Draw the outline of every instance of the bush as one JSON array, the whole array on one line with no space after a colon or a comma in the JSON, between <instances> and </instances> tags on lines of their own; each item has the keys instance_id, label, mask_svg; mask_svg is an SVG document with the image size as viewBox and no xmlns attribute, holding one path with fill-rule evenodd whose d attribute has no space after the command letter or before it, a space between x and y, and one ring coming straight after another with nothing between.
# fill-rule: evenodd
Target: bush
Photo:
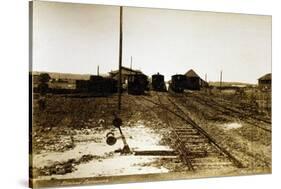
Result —
<instances>
[{"instance_id":1,"label":"bush","mask_svg":"<svg viewBox=\"0 0 281 189\"><path fill-rule=\"evenodd\" d=\"M39 80L41 83L45 83L49 82L49 81L51 78L48 73L41 73L39 76Z\"/></svg>"}]
</instances>

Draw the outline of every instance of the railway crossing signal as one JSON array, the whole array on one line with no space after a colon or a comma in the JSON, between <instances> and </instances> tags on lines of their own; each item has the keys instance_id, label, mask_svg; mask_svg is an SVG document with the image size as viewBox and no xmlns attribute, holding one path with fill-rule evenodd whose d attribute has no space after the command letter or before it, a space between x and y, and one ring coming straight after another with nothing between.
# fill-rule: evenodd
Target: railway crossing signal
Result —
<instances>
[{"instance_id":1,"label":"railway crossing signal","mask_svg":"<svg viewBox=\"0 0 281 189\"><path fill-rule=\"evenodd\" d=\"M108 132L106 136L107 140L106 138L106 143L111 146L115 144L117 142L117 138L115 137L113 132L109 132L109 134Z\"/></svg>"},{"instance_id":2,"label":"railway crossing signal","mask_svg":"<svg viewBox=\"0 0 281 189\"><path fill-rule=\"evenodd\" d=\"M120 128L122 124L122 120L120 118L116 117L112 122L115 127Z\"/></svg>"},{"instance_id":3,"label":"railway crossing signal","mask_svg":"<svg viewBox=\"0 0 281 189\"><path fill-rule=\"evenodd\" d=\"M122 119L116 116L112 122L113 125L119 130L123 144L124 145L122 151L121 149L121 154L127 154L131 153L130 147L129 146L123 133L121 128L122 124ZM107 137L106 141L108 145L113 145L117 142L117 138L114 135L114 133L110 132L108 134L107 132L106 139Z\"/></svg>"}]
</instances>

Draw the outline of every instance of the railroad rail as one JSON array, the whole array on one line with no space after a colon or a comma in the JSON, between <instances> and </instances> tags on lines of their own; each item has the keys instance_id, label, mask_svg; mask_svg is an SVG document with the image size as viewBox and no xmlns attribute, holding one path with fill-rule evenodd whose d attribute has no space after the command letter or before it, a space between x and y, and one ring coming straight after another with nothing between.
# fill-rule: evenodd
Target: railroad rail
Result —
<instances>
[{"instance_id":1,"label":"railroad rail","mask_svg":"<svg viewBox=\"0 0 281 189\"><path fill-rule=\"evenodd\" d=\"M267 132L272 132L270 129L262 127L259 125L253 122L251 119L256 119L254 120L265 122L263 123L271 124L271 121L266 120L261 118L256 117L250 114L244 113L240 111L233 108L227 107L224 106L214 101L215 100L206 99L203 97L198 95L194 95L191 97L197 99L197 101L195 101L204 105L207 105L213 108L222 113L230 113L238 118L244 117L243 121L254 126Z\"/></svg>"},{"instance_id":2,"label":"railroad rail","mask_svg":"<svg viewBox=\"0 0 281 189\"><path fill-rule=\"evenodd\" d=\"M226 110L230 110L229 111L243 115L243 114L247 116L249 116L253 119L256 119L257 121L261 121L265 123L271 124L272 123L271 120L266 119L258 117L256 117L256 116L252 114L254 113L247 111L249 112L241 111L241 107L237 107L237 105L235 108L235 104L229 103L231 102L222 98L218 100L225 102L224 103L230 106L227 106L227 107L220 104L212 98L210 99L208 98L207 100L205 96L198 94L195 96L197 97L204 101L204 102L208 101L213 104L218 106Z\"/></svg>"},{"instance_id":3,"label":"railroad rail","mask_svg":"<svg viewBox=\"0 0 281 189\"><path fill-rule=\"evenodd\" d=\"M167 98L168 104L164 104L161 99L162 97L157 93L158 102L155 101L143 96L141 98L153 104L162 109L162 113L165 114L164 117L166 122L171 129L172 133L175 137L175 141L174 141L176 149L179 153L182 160L188 167L191 171L203 169L219 169L227 167L238 168L242 168L245 166L243 164L224 148L217 143L210 135L191 119L189 115L175 102L168 97ZM185 124L175 127L170 123L169 115L172 115L176 117L181 119ZM173 108L170 107L173 106Z\"/></svg>"},{"instance_id":4,"label":"railroad rail","mask_svg":"<svg viewBox=\"0 0 281 189\"><path fill-rule=\"evenodd\" d=\"M190 157L192 154L192 152L186 147L185 143L186 142L182 140L181 135L182 131L185 131L185 128L181 129L178 129L178 130L174 128L173 127L171 124L169 118L168 120L167 112L163 112L167 115L164 116L165 121L168 125L172 132L172 136L175 136L175 145L176 149L179 153L180 157L184 163L185 164L187 165L189 170L191 171L195 171L194 167L192 164ZM163 106L163 104L158 93L156 93L157 95L158 100L161 106ZM195 155L193 152L193 156ZM157 105L156 103L153 104ZM146 98L145 100L147 100Z\"/></svg>"}]
</instances>

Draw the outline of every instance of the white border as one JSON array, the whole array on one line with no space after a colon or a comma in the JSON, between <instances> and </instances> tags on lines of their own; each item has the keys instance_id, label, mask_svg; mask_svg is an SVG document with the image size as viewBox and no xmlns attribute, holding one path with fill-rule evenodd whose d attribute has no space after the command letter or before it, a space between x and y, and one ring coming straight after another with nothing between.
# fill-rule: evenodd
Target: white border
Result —
<instances>
[{"instance_id":1,"label":"white border","mask_svg":"<svg viewBox=\"0 0 281 189\"><path fill-rule=\"evenodd\" d=\"M1 63L0 86L0 106L1 110L0 119L1 137L0 135L1 154L0 169L1 173L0 184L1 188L26 188L28 175L28 106L28 0L3 0L0 4L0 22L1 26L0 33L0 65ZM218 178L155 182L130 184L126 184L95 186L95 188L121 188L125 189L130 188L143 188L147 187L156 188L208 188L226 188L230 189L245 188L274 188L280 184L278 180L281 167L280 164L280 135L280 113L278 112L280 103L280 81L281 74L279 74L281 65L281 15L280 6L277 0L181 0L95 0L57 0L63 2L75 2L105 4L150 7L193 10L227 12L269 15L273 16L273 74L273 175L268 175ZM73 188L93 188L93 186L85 187L70 187Z\"/></svg>"}]
</instances>

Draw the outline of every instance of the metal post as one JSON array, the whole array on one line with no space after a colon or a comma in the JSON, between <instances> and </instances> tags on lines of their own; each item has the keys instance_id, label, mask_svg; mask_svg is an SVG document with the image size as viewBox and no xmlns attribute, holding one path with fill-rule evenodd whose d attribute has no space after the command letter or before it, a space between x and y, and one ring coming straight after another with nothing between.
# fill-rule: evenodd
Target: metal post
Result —
<instances>
[{"instance_id":1,"label":"metal post","mask_svg":"<svg viewBox=\"0 0 281 189\"><path fill-rule=\"evenodd\" d=\"M122 36L123 38L122 27L123 12L123 8L124 7L120 6L120 26L119 30L120 28L119 39L119 68L118 89L118 110L121 111L121 101L122 85Z\"/></svg>"},{"instance_id":2,"label":"metal post","mask_svg":"<svg viewBox=\"0 0 281 189\"><path fill-rule=\"evenodd\" d=\"M130 148L123 133L121 129L121 127L118 128L121 136L121 138L123 142L124 147L123 148L121 152L124 154L132 153L131 152Z\"/></svg>"}]
</instances>

